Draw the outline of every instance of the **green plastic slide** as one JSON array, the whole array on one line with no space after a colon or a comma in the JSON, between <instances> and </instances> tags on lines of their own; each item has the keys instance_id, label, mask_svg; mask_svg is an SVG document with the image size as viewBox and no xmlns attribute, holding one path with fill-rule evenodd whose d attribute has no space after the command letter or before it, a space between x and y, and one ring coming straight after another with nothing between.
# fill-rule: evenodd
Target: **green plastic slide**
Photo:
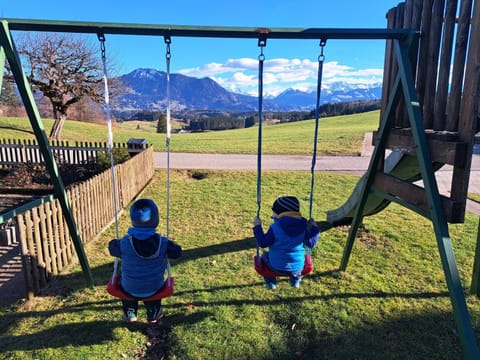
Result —
<instances>
[{"instance_id":1,"label":"green plastic slide","mask_svg":"<svg viewBox=\"0 0 480 360\"><path fill-rule=\"evenodd\" d=\"M385 173L392 175L402 180L410 182L415 182L421 179L420 167L416 156L407 155L402 150L393 150L385 159L384 169ZM361 195L361 191L366 179L366 172L360 179L356 185L352 193L343 205L336 209L327 211L327 223L331 226L336 226L350 224L353 219L354 213ZM390 201L374 194L370 194L365 205L363 216L368 216L376 214L386 208L390 203ZM438 163L433 163L434 171L438 170L444 164Z\"/></svg>"}]
</instances>

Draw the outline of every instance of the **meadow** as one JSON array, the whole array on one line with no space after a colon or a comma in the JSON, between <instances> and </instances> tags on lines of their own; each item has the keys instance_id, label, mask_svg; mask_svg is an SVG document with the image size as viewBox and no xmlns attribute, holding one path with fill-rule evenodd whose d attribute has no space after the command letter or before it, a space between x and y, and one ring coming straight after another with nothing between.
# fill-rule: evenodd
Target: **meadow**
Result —
<instances>
[{"instance_id":1,"label":"meadow","mask_svg":"<svg viewBox=\"0 0 480 360\"><path fill-rule=\"evenodd\" d=\"M366 113L334 117L326 117L320 120L317 153L327 155L359 155L365 132L372 131L378 127L379 110ZM178 152L205 153L236 153L253 154L257 152L257 126L252 128L223 131L215 131L200 133L172 134L171 143L171 151ZM299 122L279 124L270 126L263 126L262 153L267 154L311 154L313 147L314 119ZM113 128L113 137L115 142L126 142L131 138L143 138L154 147L155 151L162 151L166 150L165 135L156 133L156 122L124 122L115 124ZM106 142L108 138L107 128L105 124L95 124L73 121L66 121L62 134L62 140L69 141L87 140L93 142ZM24 118L10 118L0 117L0 128L2 132L1 138L24 139L34 139L35 135L28 120ZM53 124L53 120L46 118L43 122L47 135Z\"/></svg>"},{"instance_id":2,"label":"meadow","mask_svg":"<svg viewBox=\"0 0 480 360\"><path fill-rule=\"evenodd\" d=\"M346 225L325 231L313 253L315 271L305 279L299 289L291 288L284 278L274 291L266 290L261 277L253 270L253 260L256 250L251 228L256 211L256 173L248 171L173 170L171 174L170 238L182 246L184 251L181 258L171 263L176 285L175 295L163 300L165 314L162 337L153 338L147 334L144 307L140 311L140 322L130 327L122 321L120 301L106 294L105 285L111 273L113 260L105 246L116 235L113 224L85 247L96 283L94 288L87 288L79 266L73 266L59 276L35 300L0 308L0 359L158 359L164 357L170 359L458 359L463 357L454 320L449 296L431 223L427 220L403 207L392 205L377 215L365 218L355 243L347 272L338 271L348 230ZM480 336L480 299L468 293L473 265L478 218L468 213L464 224L450 225L450 232L472 322L478 340ZM275 198L282 194L297 195L304 213L308 208L310 178L307 172L268 171L263 176L261 217L266 228L269 224L270 207ZM325 220L325 211L342 205L358 180L358 176L317 173L313 210L315 220ZM155 199L161 210L160 232L165 233L166 172L157 170L154 177L141 196ZM128 212L124 211L119 218L119 232L124 234L129 226Z\"/></svg>"}]
</instances>

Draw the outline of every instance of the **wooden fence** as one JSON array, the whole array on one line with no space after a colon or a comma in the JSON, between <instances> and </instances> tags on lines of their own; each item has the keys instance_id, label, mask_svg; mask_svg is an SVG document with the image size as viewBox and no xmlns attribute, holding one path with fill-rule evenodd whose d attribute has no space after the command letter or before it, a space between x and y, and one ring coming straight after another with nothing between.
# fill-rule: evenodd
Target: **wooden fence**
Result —
<instances>
[{"instance_id":1,"label":"wooden fence","mask_svg":"<svg viewBox=\"0 0 480 360\"><path fill-rule=\"evenodd\" d=\"M33 298L50 279L52 275L56 275L76 258L74 246L64 219L59 201L55 199L28 210L16 216L17 233L21 248L22 263L25 275L28 299ZM114 220L113 189L110 169L86 181L73 186L67 192L68 197L81 238L84 243L94 238L108 225ZM125 162L115 166L115 173L117 200L117 209L124 208L133 200L152 178L154 173L153 162L153 148L149 147Z\"/></svg>"},{"instance_id":2,"label":"wooden fence","mask_svg":"<svg viewBox=\"0 0 480 360\"><path fill-rule=\"evenodd\" d=\"M71 143L67 141L50 141L50 147L57 163L80 164L91 162L95 162L99 152L105 153L108 149L108 144L105 142L77 142ZM44 159L39 147L38 143L34 140L0 139L0 165L5 166L14 165L20 163L30 163L36 165L44 164ZM128 143L113 143L114 148L128 148L130 152L136 152L143 150L146 146L137 139L130 139Z\"/></svg>"}]
</instances>

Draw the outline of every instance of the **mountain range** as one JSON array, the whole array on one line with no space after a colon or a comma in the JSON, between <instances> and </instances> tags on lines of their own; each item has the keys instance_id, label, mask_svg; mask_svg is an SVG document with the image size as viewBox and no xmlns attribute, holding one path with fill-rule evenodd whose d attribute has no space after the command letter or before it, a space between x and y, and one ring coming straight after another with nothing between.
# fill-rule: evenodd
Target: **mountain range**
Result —
<instances>
[{"instance_id":1,"label":"mountain range","mask_svg":"<svg viewBox=\"0 0 480 360\"><path fill-rule=\"evenodd\" d=\"M178 74L170 74L170 101L172 111L191 110L218 110L243 112L256 110L259 106L257 97L230 92L210 78L196 78ZM140 68L117 78L123 84L125 93L112 101L112 109L117 115L124 112L145 111L158 111L166 108L166 73L158 70ZM321 104L381 99L381 83L368 86L361 84L354 84L342 82L337 82L322 86ZM263 107L265 111L309 111L314 109L316 101L316 93L288 89L275 97L263 99Z\"/></svg>"}]
</instances>

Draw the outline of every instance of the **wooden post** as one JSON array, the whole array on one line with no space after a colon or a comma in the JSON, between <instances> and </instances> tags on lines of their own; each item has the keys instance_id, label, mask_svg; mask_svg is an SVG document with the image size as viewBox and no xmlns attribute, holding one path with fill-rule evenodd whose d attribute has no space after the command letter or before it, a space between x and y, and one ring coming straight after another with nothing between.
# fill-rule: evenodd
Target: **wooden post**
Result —
<instances>
[{"instance_id":1,"label":"wooden post","mask_svg":"<svg viewBox=\"0 0 480 360\"><path fill-rule=\"evenodd\" d=\"M50 254L48 238L46 223L46 212L45 205L41 204L38 208L39 214L40 229L41 235L43 252L44 256L45 265L47 282L52 272L52 262Z\"/></svg>"},{"instance_id":2,"label":"wooden post","mask_svg":"<svg viewBox=\"0 0 480 360\"><path fill-rule=\"evenodd\" d=\"M24 213L24 218L26 225L26 239L28 251L29 258L31 267L30 268L32 279L33 290L34 294L38 293L40 289L40 280L38 270L38 263L37 254L35 248L33 232L32 212L31 210Z\"/></svg>"},{"instance_id":3,"label":"wooden post","mask_svg":"<svg viewBox=\"0 0 480 360\"><path fill-rule=\"evenodd\" d=\"M23 213L16 217L17 228L18 230L18 237L20 241L21 251L21 256L26 288L27 297L29 300L34 298L34 291L32 275L32 271L29 252L27 243L26 234L26 230Z\"/></svg>"},{"instance_id":4,"label":"wooden post","mask_svg":"<svg viewBox=\"0 0 480 360\"><path fill-rule=\"evenodd\" d=\"M29 230L33 232L33 236L35 245L35 249L37 260L37 266L35 270L39 275L39 285L41 289L46 283L46 275L45 270L46 266L43 251L42 241L41 236L39 224L40 220L38 213L38 208L34 208L30 211L32 218L33 225Z\"/></svg>"},{"instance_id":5,"label":"wooden post","mask_svg":"<svg viewBox=\"0 0 480 360\"><path fill-rule=\"evenodd\" d=\"M46 224L48 238L44 240L48 242L49 251L51 262L52 271L53 275L57 275L59 271L57 264L57 258L55 250L55 243L52 223L53 219L53 212L51 206L52 201L45 204Z\"/></svg>"}]
</instances>

